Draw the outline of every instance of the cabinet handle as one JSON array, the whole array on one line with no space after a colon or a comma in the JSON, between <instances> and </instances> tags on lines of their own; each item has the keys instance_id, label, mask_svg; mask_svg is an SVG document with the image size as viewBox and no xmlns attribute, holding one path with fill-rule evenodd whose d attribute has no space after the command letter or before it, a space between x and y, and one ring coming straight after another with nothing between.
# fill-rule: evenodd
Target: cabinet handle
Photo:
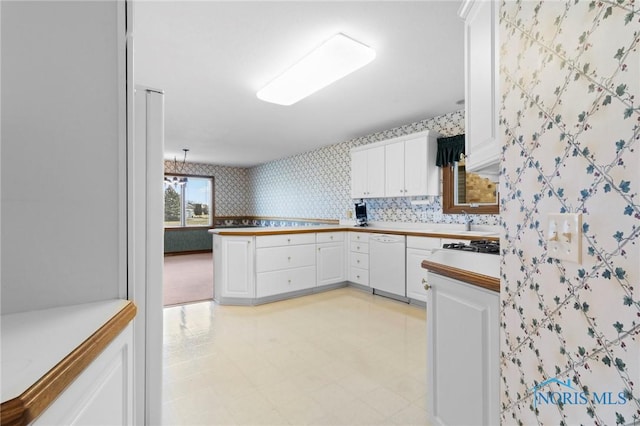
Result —
<instances>
[{"instance_id":1,"label":"cabinet handle","mask_svg":"<svg viewBox=\"0 0 640 426\"><path fill-rule=\"evenodd\" d=\"M330 239L333 240L334 238L333 234L332 236L331 234Z\"/></svg>"},{"instance_id":2,"label":"cabinet handle","mask_svg":"<svg viewBox=\"0 0 640 426\"><path fill-rule=\"evenodd\" d=\"M360 262L359 258L356 262L359 263L360 263Z\"/></svg>"},{"instance_id":3,"label":"cabinet handle","mask_svg":"<svg viewBox=\"0 0 640 426\"><path fill-rule=\"evenodd\" d=\"M287 238L287 242L290 243L291 241L290 237L288 240Z\"/></svg>"},{"instance_id":4,"label":"cabinet handle","mask_svg":"<svg viewBox=\"0 0 640 426\"><path fill-rule=\"evenodd\" d=\"M428 284L426 279L424 277L422 280L422 284L424 285L424 289L427 291L431 289L431 286Z\"/></svg>"},{"instance_id":5,"label":"cabinet handle","mask_svg":"<svg viewBox=\"0 0 640 426\"><path fill-rule=\"evenodd\" d=\"M355 277L358 279L360 279L360 276L358 275Z\"/></svg>"},{"instance_id":6,"label":"cabinet handle","mask_svg":"<svg viewBox=\"0 0 640 426\"><path fill-rule=\"evenodd\" d=\"M288 284L291 284L291 279L288 279Z\"/></svg>"},{"instance_id":7,"label":"cabinet handle","mask_svg":"<svg viewBox=\"0 0 640 426\"><path fill-rule=\"evenodd\" d=\"M360 250L360 246L355 247L358 249L356 250Z\"/></svg>"},{"instance_id":8,"label":"cabinet handle","mask_svg":"<svg viewBox=\"0 0 640 426\"><path fill-rule=\"evenodd\" d=\"M291 257L289 255L288 260L289 261L291 261Z\"/></svg>"}]
</instances>

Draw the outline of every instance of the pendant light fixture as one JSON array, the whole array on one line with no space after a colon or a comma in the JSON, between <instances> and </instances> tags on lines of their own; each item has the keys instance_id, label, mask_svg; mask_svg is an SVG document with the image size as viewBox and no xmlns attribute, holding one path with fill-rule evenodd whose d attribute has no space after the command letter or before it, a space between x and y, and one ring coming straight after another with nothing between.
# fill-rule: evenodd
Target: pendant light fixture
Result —
<instances>
[{"instance_id":1,"label":"pendant light fixture","mask_svg":"<svg viewBox=\"0 0 640 426\"><path fill-rule=\"evenodd\" d=\"M368 46L342 33L337 33L301 59L257 92L257 97L264 101L287 106L291 105L355 71L372 61L376 57L376 52Z\"/></svg>"},{"instance_id":2,"label":"pendant light fixture","mask_svg":"<svg viewBox=\"0 0 640 426\"><path fill-rule=\"evenodd\" d=\"M173 176L174 177L164 176L164 185L172 185L176 187L185 185L188 181L187 177L183 177ZM190 149L183 148L182 150L184 153L184 157L180 169L178 166L177 159L174 155L174 163L173 172L176 173L183 174L186 162L187 154Z\"/></svg>"}]
</instances>

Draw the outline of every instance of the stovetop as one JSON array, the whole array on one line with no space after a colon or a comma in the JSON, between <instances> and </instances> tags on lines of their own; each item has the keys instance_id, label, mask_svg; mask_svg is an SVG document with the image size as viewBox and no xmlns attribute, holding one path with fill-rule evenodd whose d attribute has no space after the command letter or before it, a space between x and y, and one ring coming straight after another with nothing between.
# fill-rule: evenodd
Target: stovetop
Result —
<instances>
[{"instance_id":1,"label":"stovetop","mask_svg":"<svg viewBox=\"0 0 640 426\"><path fill-rule=\"evenodd\" d=\"M482 240L470 240L467 244L463 242L453 243L447 243L443 244L443 249L459 250L463 251L484 253L493 254L499 254L500 245L498 241Z\"/></svg>"}]
</instances>

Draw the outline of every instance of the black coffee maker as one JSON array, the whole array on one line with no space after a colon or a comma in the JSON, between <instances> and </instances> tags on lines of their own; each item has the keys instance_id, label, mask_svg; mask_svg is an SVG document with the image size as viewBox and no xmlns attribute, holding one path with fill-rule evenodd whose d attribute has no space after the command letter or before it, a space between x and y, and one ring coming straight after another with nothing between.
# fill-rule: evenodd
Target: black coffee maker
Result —
<instances>
[{"instance_id":1,"label":"black coffee maker","mask_svg":"<svg viewBox=\"0 0 640 426\"><path fill-rule=\"evenodd\" d=\"M366 205L362 199L360 202L355 204L355 206L356 226L368 226L367 220L367 216Z\"/></svg>"}]
</instances>

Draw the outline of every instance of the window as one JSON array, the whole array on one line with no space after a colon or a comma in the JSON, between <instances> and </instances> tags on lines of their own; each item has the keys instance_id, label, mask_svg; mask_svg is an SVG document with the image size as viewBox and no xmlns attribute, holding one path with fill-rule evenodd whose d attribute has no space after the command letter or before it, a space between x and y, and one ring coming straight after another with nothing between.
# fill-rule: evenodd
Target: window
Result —
<instances>
[{"instance_id":1,"label":"window","mask_svg":"<svg viewBox=\"0 0 640 426\"><path fill-rule=\"evenodd\" d=\"M498 199L498 189L497 184L475 173L466 172L463 160L453 163L453 166L446 166L442 168L443 174L443 212L450 214L462 214L463 211L473 214L499 214Z\"/></svg>"},{"instance_id":2,"label":"window","mask_svg":"<svg viewBox=\"0 0 640 426\"><path fill-rule=\"evenodd\" d=\"M214 214L213 191L213 177L191 176L173 174L169 175L165 175L164 196L164 227L211 227Z\"/></svg>"}]
</instances>

